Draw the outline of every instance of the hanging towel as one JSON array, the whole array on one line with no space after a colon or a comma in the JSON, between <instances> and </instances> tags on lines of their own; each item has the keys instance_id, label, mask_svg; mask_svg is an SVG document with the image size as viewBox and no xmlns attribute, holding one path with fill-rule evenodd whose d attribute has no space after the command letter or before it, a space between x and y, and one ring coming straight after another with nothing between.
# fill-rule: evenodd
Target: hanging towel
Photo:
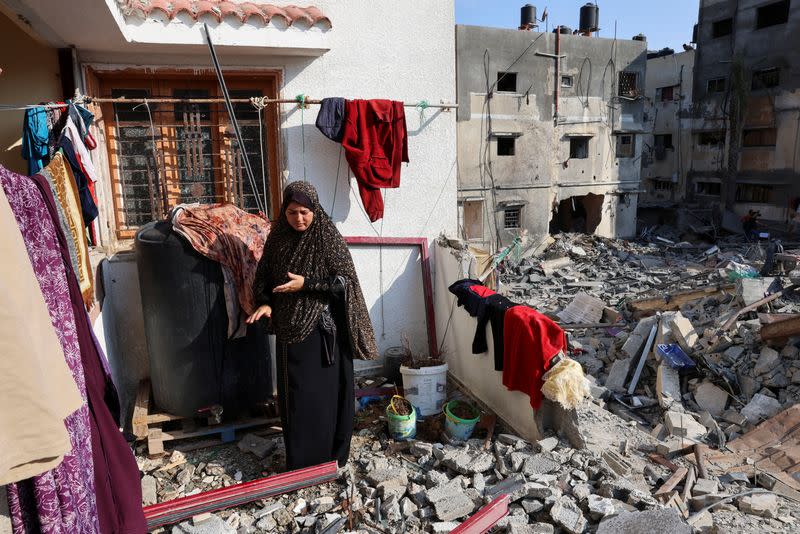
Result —
<instances>
[{"instance_id":1,"label":"hanging towel","mask_svg":"<svg viewBox=\"0 0 800 534\"><path fill-rule=\"evenodd\" d=\"M358 183L361 198L370 221L375 222L383 217L384 204L380 188L396 188L400 186L401 162L408 162L408 139L403 102L386 100L348 100L345 105L345 124L342 142L349 165Z\"/></svg>"},{"instance_id":2,"label":"hanging towel","mask_svg":"<svg viewBox=\"0 0 800 534\"><path fill-rule=\"evenodd\" d=\"M84 224L76 181L69 166L66 161L62 152L58 152L47 166L40 173L46 180L54 197L57 201L58 223L67 240L68 249L72 263L71 267L78 279L84 301L89 310L93 301L93 279Z\"/></svg>"},{"instance_id":3,"label":"hanging towel","mask_svg":"<svg viewBox=\"0 0 800 534\"><path fill-rule=\"evenodd\" d=\"M316 120L316 126L326 137L336 142L341 142L344 134L345 112L345 98L334 97L332 98L326 98L322 99L319 111Z\"/></svg>"},{"instance_id":4,"label":"hanging towel","mask_svg":"<svg viewBox=\"0 0 800 534\"><path fill-rule=\"evenodd\" d=\"M529 395L531 405L535 410L541 406L542 396L543 375L548 368L553 357L566 349L565 333L557 324L547 317L526 306L517 306L505 311L504 340L505 345L502 381L509 390L523 392Z\"/></svg>"},{"instance_id":5,"label":"hanging towel","mask_svg":"<svg viewBox=\"0 0 800 534\"><path fill-rule=\"evenodd\" d=\"M32 175L36 173L46 164L49 159L48 154L49 154L48 145L49 133L46 108L42 107L34 107L26 110L23 123L22 148L22 157L28 161L28 174Z\"/></svg>"}]
</instances>

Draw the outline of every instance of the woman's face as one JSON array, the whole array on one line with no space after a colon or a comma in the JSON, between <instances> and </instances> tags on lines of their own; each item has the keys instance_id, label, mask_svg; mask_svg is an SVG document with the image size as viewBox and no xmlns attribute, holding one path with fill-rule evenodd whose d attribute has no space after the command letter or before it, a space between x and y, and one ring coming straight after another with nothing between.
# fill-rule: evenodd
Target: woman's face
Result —
<instances>
[{"instance_id":1,"label":"woman's face","mask_svg":"<svg viewBox=\"0 0 800 534\"><path fill-rule=\"evenodd\" d=\"M313 221L313 211L298 203L294 202L290 202L285 212L285 214L290 225L293 229L299 232L303 232L307 230Z\"/></svg>"}]
</instances>

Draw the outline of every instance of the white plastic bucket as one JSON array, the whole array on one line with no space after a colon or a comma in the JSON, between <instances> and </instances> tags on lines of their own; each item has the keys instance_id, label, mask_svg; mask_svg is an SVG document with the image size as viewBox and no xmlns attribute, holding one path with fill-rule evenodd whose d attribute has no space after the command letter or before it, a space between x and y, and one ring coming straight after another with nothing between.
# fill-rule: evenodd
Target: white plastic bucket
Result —
<instances>
[{"instance_id":1,"label":"white plastic bucket","mask_svg":"<svg viewBox=\"0 0 800 534\"><path fill-rule=\"evenodd\" d=\"M448 365L445 363L441 365L415 369L401 366L400 370L403 380L403 396L417 408L421 416L435 415L442 411L447 392L447 375Z\"/></svg>"}]
</instances>

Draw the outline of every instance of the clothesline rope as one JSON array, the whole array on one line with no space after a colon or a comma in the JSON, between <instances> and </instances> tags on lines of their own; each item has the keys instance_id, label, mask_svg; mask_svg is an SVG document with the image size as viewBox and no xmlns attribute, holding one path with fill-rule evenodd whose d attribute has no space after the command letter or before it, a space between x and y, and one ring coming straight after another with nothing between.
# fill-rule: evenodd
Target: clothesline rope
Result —
<instances>
[{"instance_id":1,"label":"clothesline rope","mask_svg":"<svg viewBox=\"0 0 800 534\"><path fill-rule=\"evenodd\" d=\"M128 98L122 97L110 98L83 96L82 102L72 102L76 103L89 103L104 104L108 103L129 104L159 103L170 103L207 104L222 103L226 100L219 98ZM231 103L249 103L257 109L265 107L270 104L294 104L304 107L321 104L321 100L305 98L301 104L297 99L272 99L264 97L257 97L253 98L232 98ZM432 104L425 100L417 102L404 102L404 107L418 108L422 111L429 108L436 108L447 110L457 108L459 104L451 103ZM50 103L52 104L30 104L26 105L10 104L0 104L0 111L12 111L40 107L49 108L62 107L66 104Z\"/></svg>"}]
</instances>

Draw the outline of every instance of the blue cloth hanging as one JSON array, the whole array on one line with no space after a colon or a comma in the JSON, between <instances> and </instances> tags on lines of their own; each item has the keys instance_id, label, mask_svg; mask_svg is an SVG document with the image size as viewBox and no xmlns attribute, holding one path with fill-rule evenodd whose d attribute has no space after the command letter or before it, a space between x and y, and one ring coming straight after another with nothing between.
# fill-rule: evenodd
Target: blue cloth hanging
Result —
<instances>
[{"instance_id":1,"label":"blue cloth hanging","mask_svg":"<svg viewBox=\"0 0 800 534\"><path fill-rule=\"evenodd\" d=\"M48 142L49 132L47 122L47 115L44 107L34 107L26 110L23 123L22 150L22 157L28 161L28 174L31 176L39 172L47 163L49 159L48 154Z\"/></svg>"}]
</instances>

